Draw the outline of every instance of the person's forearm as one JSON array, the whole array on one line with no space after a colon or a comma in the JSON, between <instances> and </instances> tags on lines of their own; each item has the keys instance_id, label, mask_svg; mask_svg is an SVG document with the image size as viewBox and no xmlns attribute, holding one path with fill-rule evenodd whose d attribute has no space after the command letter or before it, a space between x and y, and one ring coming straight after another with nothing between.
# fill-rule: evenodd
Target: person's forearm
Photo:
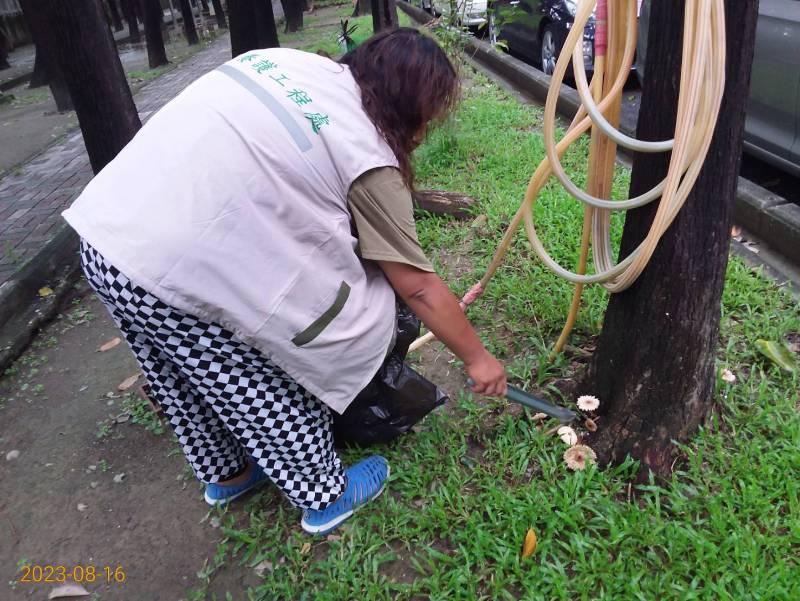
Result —
<instances>
[{"instance_id":1,"label":"person's forearm","mask_svg":"<svg viewBox=\"0 0 800 601\"><path fill-rule=\"evenodd\" d=\"M402 298L429 330L466 364L473 363L487 352L484 348L474 329L465 316L456 298L440 278L434 274L430 274L426 279L425 285Z\"/></svg>"}]
</instances>

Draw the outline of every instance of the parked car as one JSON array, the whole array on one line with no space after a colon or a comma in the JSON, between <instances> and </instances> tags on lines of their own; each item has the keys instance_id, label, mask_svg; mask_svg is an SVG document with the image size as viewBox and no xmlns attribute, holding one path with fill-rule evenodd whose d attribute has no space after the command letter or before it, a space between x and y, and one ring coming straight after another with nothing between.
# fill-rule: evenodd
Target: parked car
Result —
<instances>
[{"instance_id":1,"label":"parked car","mask_svg":"<svg viewBox=\"0 0 800 601\"><path fill-rule=\"evenodd\" d=\"M746 118L744 144L747 152L800 178L800 0L760 0L754 59L751 74L751 86ZM645 80L646 45L650 18L649 0L642 7L639 25L639 42L637 61L637 71L641 82Z\"/></svg>"},{"instance_id":2,"label":"parked car","mask_svg":"<svg viewBox=\"0 0 800 601\"><path fill-rule=\"evenodd\" d=\"M493 45L499 41L505 44L509 52L536 66L549 76L554 72L556 63L573 22L578 2L574 0L494 0L489 15L488 34L489 40ZM584 32L583 47L584 61L587 71L593 71L594 49L594 20L591 19Z\"/></svg>"},{"instance_id":3,"label":"parked car","mask_svg":"<svg viewBox=\"0 0 800 601\"><path fill-rule=\"evenodd\" d=\"M578 0L494 0L488 14L487 35L491 44L495 44L499 41L505 45L510 53L539 68L548 75L552 74L574 20L578 5ZM584 65L587 72L592 72L594 63L594 37L595 23L592 17L584 30L583 47ZM642 0L638 0L638 7L641 7Z\"/></svg>"},{"instance_id":4,"label":"parked car","mask_svg":"<svg viewBox=\"0 0 800 601\"><path fill-rule=\"evenodd\" d=\"M455 23L463 27L478 29L484 27L487 23L487 9L488 5L487 0L452 0L452 4L450 0L420 0L420 7L433 15L442 17L449 22L451 18L451 14L455 9Z\"/></svg>"}]
</instances>

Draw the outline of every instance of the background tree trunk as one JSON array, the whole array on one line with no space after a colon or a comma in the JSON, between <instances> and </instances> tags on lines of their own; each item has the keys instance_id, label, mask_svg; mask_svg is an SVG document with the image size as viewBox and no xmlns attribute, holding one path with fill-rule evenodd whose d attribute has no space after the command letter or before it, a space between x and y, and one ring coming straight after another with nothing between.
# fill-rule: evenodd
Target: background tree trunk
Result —
<instances>
[{"instance_id":1,"label":"background tree trunk","mask_svg":"<svg viewBox=\"0 0 800 601\"><path fill-rule=\"evenodd\" d=\"M284 32L297 32L303 28L303 20L304 0L281 0L281 4L284 10L285 20L285 25Z\"/></svg>"},{"instance_id":2,"label":"background tree trunk","mask_svg":"<svg viewBox=\"0 0 800 601\"><path fill-rule=\"evenodd\" d=\"M126 20L128 24L130 41L133 43L139 43L141 39L138 23L136 10L135 8L136 0L121 0L123 12Z\"/></svg>"},{"instance_id":3,"label":"background tree trunk","mask_svg":"<svg viewBox=\"0 0 800 601\"><path fill-rule=\"evenodd\" d=\"M54 56L66 81L74 103L92 168L96 174L129 142L141 125L110 30L105 25L101 9L96 0L25 0L33 13L41 16L42 37L50 40Z\"/></svg>"},{"instance_id":4,"label":"background tree trunk","mask_svg":"<svg viewBox=\"0 0 800 601\"><path fill-rule=\"evenodd\" d=\"M255 9L255 2L258 0L228 0L227 4L231 42L232 56L234 57L259 47L259 33Z\"/></svg>"},{"instance_id":5,"label":"background tree trunk","mask_svg":"<svg viewBox=\"0 0 800 601\"><path fill-rule=\"evenodd\" d=\"M210 13L210 9L207 0L200 0L201 8L202 12L207 15L211 14Z\"/></svg>"},{"instance_id":6,"label":"background tree trunk","mask_svg":"<svg viewBox=\"0 0 800 601\"><path fill-rule=\"evenodd\" d=\"M107 0L113 26L115 32L123 30L123 26L119 10L116 3L116 0Z\"/></svg>"},{"instance_id":7,"label":"background tree trunk","mask_svg":"<svg viewBox=\"0 0 800 601\"><path fill-rule=\"evenodd\" d=\"M193 11L189 0L179 0L183 21L184 31L188 45L194 45L199 43L199 38L196 30Z\"/></svg>"},{"instance_id":8,"label":"background tree trunk","mask_svg":"<svg viewBox=\"0 0 800 601\"><path fill-rule=\"evenodd\" d=\"M629 290L611 297L597 348L581 391L601 398L600 428L590 442L602 463L620 463L629 455L641 461L641 477L646 479L649 469L660 477L670 474L674 460L673 440L686 441L697 431L713 402L716 351L718 347L721 297L728 258L733 201L735 196L757 16L757 0L726 0L727 64L725 95L708 158L686 204L662 239L648 268ZM647 81L644 87L637 136L644 140L670 139L674 132L681 58L683 3L653 2L650 33L647 58ZM635 155L630 193L637 196L665 178L668 153ZM657 210L654 204L628 213L621 246L621 256L627 256L643 238Z\"/></svg>"},{"instance_id":9,"label":"background tree trunk","mask_svg":"<svg viewBox=\"0 0 800 601\"><path fill-rule=\"evenodd\" d=\"M224 10L223 9L221 0L212 0L212 4L213 6L218 28L223 29L227 29L228 27Z\"/></svg>"},{"instance_id":10,"label":"background tree trunk","mask_svg":"<svg viewBox=\"0 0 800 601\"><path fill-rule=\"evenodd\" d=\"M373 23L373 32L376 33L385 29L392 29L398 27L398 18L395 0L371 0Z\"/></svg>"},{"instance_id":11,"label":"background tree trunk","mask_svg":"<svg viewBox=\"0 0 800 601\"><path fill-rule=\"evenodd\" d=\"M48 35L48 22L51 17L36 10L34 0L21 0L20 5L29 30L36 47L36 52L33 75L29 87L34 88L49 84L58 111L63 112L73 110L73 103L63 74L56 60L58 50ZM106 27L103 21L101 26Z\"/></svg>"},{"instance_id":12,"label":"background tree trunk","mask_svg":"<svg viewBox=\"0 0 800 601\"><path fill-rule=\"evenodd\" d=\"M258 48L266 48L279 47L279 41L271 0L254 0L255 17L257 22L258 44Z\"/></svg>"},{"instance_id":13,"label":"background tree trunk","mask_svg":"<svg viewBox=\"0 0 800 601\"><path fill-rule=\"evenodd\" d=\"M0 70L7 69L11 67L10 63L8 61L8 56L10 49L10 42L7 38L2 28L0 26Z\"/></svg>"},{"instance_id":14,"label":"background tree trunk","mask_svg":"<svg viewBox=\"0 0 800 601\"><path fill-rule=\"evenodd\" d=\"M372 4L371 0L357 0L352 15L353 17L366 15L371 14L372 10Z\"/></svg>"},{"instance_id":15,"label":"background tree trunk","mask_svg":"<svg viewBox=\"0 0 800 601\"><path fill-rule=\"evenodd\" d=\"M163 24L163 11L159 0L139 0L143 21L147 46L148 58L150 69L155 68L169 63L166 52L162 30Z\"/></svg>"}]
</instances>

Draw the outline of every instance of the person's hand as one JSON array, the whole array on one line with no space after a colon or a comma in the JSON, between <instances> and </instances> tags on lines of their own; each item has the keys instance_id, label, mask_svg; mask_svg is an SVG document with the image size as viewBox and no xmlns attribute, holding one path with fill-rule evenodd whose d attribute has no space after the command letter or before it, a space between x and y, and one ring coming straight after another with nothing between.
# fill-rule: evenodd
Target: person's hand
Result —
<instances>
[{"instance_id":1,"label":"person's hand","mask_svg":"<svg viewBox=\"0 0 800 601\"><path fill-rule=\"evenodd\" d=\"M507 389L507 379L504 367L497 359L488 352L484 352L477 360L472 363L466 365L467 372L472 382L471 391L484 395L501 397L506 395Z\"/></svg>"}]
</instances>

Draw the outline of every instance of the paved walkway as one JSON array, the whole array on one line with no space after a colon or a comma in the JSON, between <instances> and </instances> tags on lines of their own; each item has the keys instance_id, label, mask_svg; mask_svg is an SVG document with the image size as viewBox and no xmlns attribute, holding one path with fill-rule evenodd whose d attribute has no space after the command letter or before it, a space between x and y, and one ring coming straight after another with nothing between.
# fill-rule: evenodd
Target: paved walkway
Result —
<instances>
[{"instance_id":1,"label":"paved walkway","mask_svg":"<svg viewBox=\"0 0 800 601\"><path fill-rule=\"evenodd\" d=\"M38 252L65 224L60 214L76 198L93 176L80 130L75 130L67 135L64 141L50 147L0 180L0 287L18 269ZM216 40L210 47L201 51L143 88L134 96L142 121L160 108L198 77L230 58L230 38L226 35Z\"/></svg>"}]
</instances>

